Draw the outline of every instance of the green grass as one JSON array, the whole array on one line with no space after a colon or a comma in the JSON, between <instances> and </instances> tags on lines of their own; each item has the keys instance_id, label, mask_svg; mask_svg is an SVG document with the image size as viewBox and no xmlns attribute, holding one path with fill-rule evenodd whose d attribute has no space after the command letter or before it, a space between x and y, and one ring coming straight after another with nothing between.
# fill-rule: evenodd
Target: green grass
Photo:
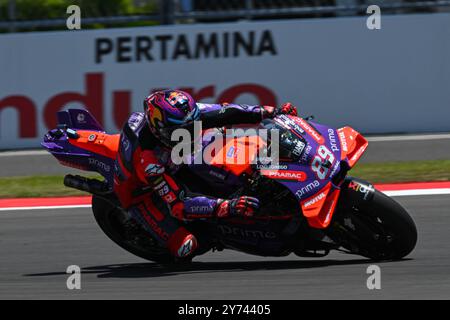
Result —
<instances>
[{"instance_id":1,"label":"green grass","mask_svg":"<svg viewBox=\"0 0 450 320\"><path fill-rule=\"evenodd\" d=\"M372 163L368 164L364 163L358 164L350 171L349 175L362 178L373 183L384 183L407 182L436 181L450 181L450 160L433 160L431 161L396 162L376 163Z\"/></svg>"},{"instance_id":2,"label":"green grass","mask_svg":"<svg viewBox=\"0 0 450 320\"><path fill-rule=\"evenodd\" d=\"M87 195L87 194L74 189L68 188L63 185L63 176L35 176L31 177L22 177L0 178L0 198L15 198L38 197L59 197L72 196Z\"/></svg>"},{"instance_id":3,"label":"green grass","mask_svg":"<svg viewBox=\"0 0 450 320\"><path fill-rule=\"evenodd\" d=\"M363 163L359 164L350 171L349 175L367 180L373 183L415 182L424 181L450 181L450 160L440 160L436 161L405 162L379 163L367 164ZM0 198L50 197L75 196L88 194L72 189L63 186L63 176L34 176L32 177L22 177L0 178Z\"/></svg>"}]
</instances>

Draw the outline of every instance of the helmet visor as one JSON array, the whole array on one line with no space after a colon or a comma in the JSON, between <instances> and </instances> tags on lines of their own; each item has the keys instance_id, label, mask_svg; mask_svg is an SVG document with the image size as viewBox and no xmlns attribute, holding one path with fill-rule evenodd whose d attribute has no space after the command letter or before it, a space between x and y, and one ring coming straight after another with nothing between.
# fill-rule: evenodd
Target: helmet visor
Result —
<instances>
[{"instance_id":1,"label":"helmet visor","mask_svg":"<svg viewBox=\"0 0 450 320\"><path fill-rule=\"evenodd\" d=\"M166 144L170 146L174 146L177 142L172 141L172 136L174 131L178 129L183 129L188 131L191 137L191 143L193 142L195 133L194 128L193 121L200 121L200 110L197 105L188 115L187 113L186 117L182 120L178 119L174 119L168 118L168 122L172 125L169 127L161 128L159 131L162 140Z\"/></svg>"}]
</instances>

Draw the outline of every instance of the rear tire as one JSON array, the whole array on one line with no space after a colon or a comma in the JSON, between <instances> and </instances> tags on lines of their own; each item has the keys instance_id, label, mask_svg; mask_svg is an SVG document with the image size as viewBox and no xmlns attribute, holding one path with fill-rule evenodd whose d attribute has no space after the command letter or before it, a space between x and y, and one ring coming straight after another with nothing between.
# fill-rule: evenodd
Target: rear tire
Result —
<instances>
[{"instance_id":1,"label":"rear tire","mask_svg":"<svg viewBox=\"0 0 450 320\"><path fill-rule=\"evenodd\" d=\"M164 248L157 246L149 246L145 248L134 246L126 239L126 232L125 227L120 218L124 215L119 206L114 204L115 200L112 196L110 200L94 195L92 201L92 210L97 223L102 230L112 241L125 250L143 259L162 264L170 264L175 262L174 257ZM147 237L152 237L149 233Z\"/></svg>"}]
</instances>

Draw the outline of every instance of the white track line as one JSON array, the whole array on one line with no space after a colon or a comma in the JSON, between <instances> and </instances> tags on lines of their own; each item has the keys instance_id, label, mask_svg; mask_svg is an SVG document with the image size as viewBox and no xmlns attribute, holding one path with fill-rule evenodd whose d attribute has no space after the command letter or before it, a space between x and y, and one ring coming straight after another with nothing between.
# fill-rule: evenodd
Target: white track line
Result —
<instances>
[{"instance_id":1,"label":"white track line","mask_svg":"<svg viewBox=\"0 0 450 320\"><path fill-rule=\"evenodd\" d=\"M450 188L442 188L438 189L424 189L406 190L388 191L384 191L385 194L392 197L413 196L417 196L440 195L450 195ZM0 212L17 211L22 211L45 210L70 209L91 208L91 205L69 205L67 206L49 206L27 207L18 207L4 208L0 208Z\"/></svg>"},{"instance_id":2,"label":"white track line","mask_svg":"<svg viewBox=\"0 0 450 320\"><path fill-rule=\"evenodd\" d=\"M445 195L450 194L450 188L441 188L439 189L424 189L408 190L388 191L383 191L386 195L394 197L399 196L416 196L437 195Z\"/></svg>"},{"instance_id":3,"label":"white track line","mask_svg":"<svg viewBox=\"0 0 450 320\"><path fill-rule=\"evenodd\" d=\"M423 135L401 135L383 136L379 136L367 137L368 142L384 142L405 141L416 141L437 140L450 139L450 134L425 134Z\"/></svg>"},{"instance_id":4,"label":"white track line","mask_svg":"<svg viewBox=\"0 0 450 320\"><path fill-rule=\"evenodd\" d=\"M70 205L68 206L47 206L27 207L18 207L4 208L0 208L0 212L5 211L27 211L38 210L42 210L71 209L90 208L91 208L91 205Z\"/></svg>"},{"instance_id":5,"label":"white track line","mask_svg":"<svg viewBox=\"0 0 450 320\"><path fill-rule=\"evenodd\" d=\"M32 150L28 151L16 151L0 152L0 158L3 157L11 157L30 156L42 156L49 155L51 154L44 150L36 150L30 151Z\"/></svg>"}]
</instances>

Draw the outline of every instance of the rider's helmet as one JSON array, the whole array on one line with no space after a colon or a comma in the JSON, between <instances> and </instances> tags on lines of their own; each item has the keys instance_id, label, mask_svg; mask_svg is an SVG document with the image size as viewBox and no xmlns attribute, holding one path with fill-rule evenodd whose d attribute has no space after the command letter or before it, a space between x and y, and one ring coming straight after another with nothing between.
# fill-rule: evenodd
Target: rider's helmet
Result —
<instances>
[{"instance_id":1,"label":"rider's helmet","mask_svg":"<svg viewBox=\"0 0 450 320\"><path fill-rule=\"evenodd\" d=\"M191 122L199 119L200 115L200 110L192 96L185 92L177 90L166 90L164 91L159 91L152 94L144 100L144 108L148 124L151 131L159 140L167 146L173 146L173 142L171 141L171 137L173 130Z\"/></svg>"}]
</instances>

